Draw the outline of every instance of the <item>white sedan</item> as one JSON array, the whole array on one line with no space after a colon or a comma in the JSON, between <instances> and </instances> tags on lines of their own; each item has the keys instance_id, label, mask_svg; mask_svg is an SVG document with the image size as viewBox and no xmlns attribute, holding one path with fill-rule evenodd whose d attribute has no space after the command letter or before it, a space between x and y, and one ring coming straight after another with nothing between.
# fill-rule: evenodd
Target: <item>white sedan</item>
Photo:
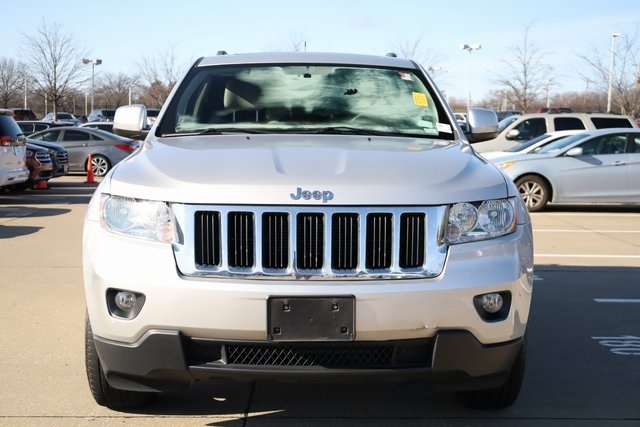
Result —
<instances>
[{"instance_id":1,"label":"white sedan","mask_svg":"<svg viewBox=\"0 0 640 427\"><path fill-rule=\"evenodd\" d=\"M530 211L538 211L544 208L547 203L640 203L640 129L632 128L612 128L582 132L546 145L534 153L516 154L491 160L510 178L514 181L525 203Z\"/></svg>"}]
</instances>

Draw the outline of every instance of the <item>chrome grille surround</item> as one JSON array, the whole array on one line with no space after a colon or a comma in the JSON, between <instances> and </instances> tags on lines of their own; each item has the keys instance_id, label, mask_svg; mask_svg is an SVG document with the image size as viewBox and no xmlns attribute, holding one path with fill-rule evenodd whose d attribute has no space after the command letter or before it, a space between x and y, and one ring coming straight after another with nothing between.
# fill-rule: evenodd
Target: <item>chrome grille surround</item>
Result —
<instances>
[{"instance_id":1,"label":"chrome grille surround","mask_svg":"<svg viewBox=\"0 0 640 427\"><path fill-rule=\"evenodd\" d=\"M173 246L178 269L183 275L193 277L239 277L248 279L307 280L343 280L402 279L436 277L443 271L447 250L443 237L446 224L447 206L360 207L294 206L195 205L173 204L172 208L177 230L177 241ZM200 224L202 218L208 218L206 225ZM237 249L243 249L239 258Z\"/></svg>"}]
</instances>

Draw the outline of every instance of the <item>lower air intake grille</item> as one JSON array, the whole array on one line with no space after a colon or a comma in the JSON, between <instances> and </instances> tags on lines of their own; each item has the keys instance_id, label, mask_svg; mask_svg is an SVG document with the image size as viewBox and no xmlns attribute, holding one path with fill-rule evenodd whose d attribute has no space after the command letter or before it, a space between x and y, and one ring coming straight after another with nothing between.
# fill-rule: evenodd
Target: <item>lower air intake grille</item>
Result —
<instances>
[{"instance_id":1,"label":"lower air intake grille","mask_svg":"<svg viewBox=\"0 0 640 427\"><path fill-rule=\"evenodd\" d=\"M397 344L351 343L347 345L266 345L226 345L227 364L249 366L270 366L305 367L318 366L332 368L355 368L366 369L422 367L431 366L432 340L409 344Z\"/></svg>"}]
</instances>

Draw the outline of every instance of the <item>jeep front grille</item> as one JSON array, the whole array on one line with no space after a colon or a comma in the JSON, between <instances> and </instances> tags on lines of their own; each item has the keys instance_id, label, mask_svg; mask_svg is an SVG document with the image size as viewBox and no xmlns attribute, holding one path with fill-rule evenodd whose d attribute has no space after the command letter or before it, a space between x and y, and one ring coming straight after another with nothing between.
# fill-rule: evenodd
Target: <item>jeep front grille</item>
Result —
<instances>
[{"instance_id":1,"label":"jeep front grille","mask_svg":"<svg viewBox=\"0 0 640 427\"><path fill-rule=\"evenodd\" d=\"M441 243L446 209L442 207L371 208L353 207L281 207L277 209L253 206L205 206L173 205L174 214L183 238L174 247L179 270L187 276L238 276L260 278L368 279L373 278L408 278L437 276L443 269L446 248Z\"/></svg>"}]
</instances>

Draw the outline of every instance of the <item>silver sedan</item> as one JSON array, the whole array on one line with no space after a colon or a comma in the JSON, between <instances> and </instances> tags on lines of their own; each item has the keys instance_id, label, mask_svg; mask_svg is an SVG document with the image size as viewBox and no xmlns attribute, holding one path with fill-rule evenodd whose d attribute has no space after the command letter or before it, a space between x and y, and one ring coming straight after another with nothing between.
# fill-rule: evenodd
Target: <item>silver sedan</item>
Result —
<instances>
[{"instance_id":1,"label":"silver sedan","mask_svg":"<svg viewBox=\"0 0 640 427\"><path fill-rule=\"evenodd\" d=\"M88 158L91 154L94 175L99 177L104 175L116 164L125 158L135 150L139 144L135 141L98 129L71 127L60 127L45 130L29 135L31 139L55 142L66 148L69 154L69 171L74 172L86 172Z\"/></svg>"},{"instance_id":2,"label":"silver sedan","mask_svg":"<svg viewBox=\"0 0 640 427\"><path fill-rule=\"evenodd\" d=\"M632 128L614 128L582 132L548 144L535 153L530 153L498 158L491 160L514 181L529 210L538 211L544 208L547 203L640 203L640 144L640 129Z\"/></svg>"}]
</instances>

